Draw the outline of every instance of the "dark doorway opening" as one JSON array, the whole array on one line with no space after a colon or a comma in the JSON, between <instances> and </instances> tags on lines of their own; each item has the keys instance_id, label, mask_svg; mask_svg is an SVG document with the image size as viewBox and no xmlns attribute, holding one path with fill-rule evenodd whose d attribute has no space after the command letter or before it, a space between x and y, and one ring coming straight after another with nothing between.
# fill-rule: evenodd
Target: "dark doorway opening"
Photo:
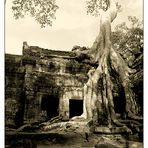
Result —
<instances>
[{"instance_id":1,"label":"dark doorway opening","mask_svg":"<svg viewBox=\"0 0 148 148\"><path fill-rule=\"evenodd\" d=\"M41 110L48 112L47 113L48 118L50 119L54 117L59 115L59 98L56 96L50 95L46 95L44 96L43 96L41 104Z\"/></svg>"},{"instance_id":2,"label":"dark doorway opening","mask_svg":"<svg viewBox=\"0 0 148 148\"><path fill-rule=\"evenodd\" d=\"M120 114L122 118L123 117L124 117L126 109L125 106L126 108L126 102L124 90L123 90L118 94L120 95L113 98L114 100L114 105L115 113Z\"/></svg>"},{"instance_id":3,"label":"dark doorway opening","mask_svg":"<svg viewBox=\"0 0 148 148\"><path fill-rule=\"evenodd\" d=\"M71 99L69 103L69 110L70 118L74 117L75 116L80 116L83 112L83 100L77 100Z\"/></svg>"}]
</instances>

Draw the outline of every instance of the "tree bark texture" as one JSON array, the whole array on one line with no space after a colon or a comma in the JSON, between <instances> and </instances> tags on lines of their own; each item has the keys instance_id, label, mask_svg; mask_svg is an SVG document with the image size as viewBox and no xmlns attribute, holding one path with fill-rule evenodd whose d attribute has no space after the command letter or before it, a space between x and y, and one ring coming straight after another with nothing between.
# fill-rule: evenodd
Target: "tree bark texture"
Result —
<instances>
[{"instance_id":1,"label":"tree bark texture","mask_svg":"<svg viewBox=\"0 0 148 148\"><path fill-rule=\"evenodd\" d=\"M130 74L134 72L134 70L130 69L126 63L122 58L111 46L111 25L112 21L116 18L117 13L116 9L116 5L114 1L110 0L110 5L107 11L104 11L101 16L100 23L100 32L98 36L92 46L89 50L82 52L86 54L87 54L91 57L91 61L97 63L99 67L95 68L92 68L88 73L88 77L89 77L88 81L84 86L84 101L83 114L80 116L86 119L94 120L94 121L104 125L104 124L108 125L115 124L119 126L125 125L121 123L117 120L115 110L113 96L113 85L114 87L113 79L118 79L118 80L121 84L122 85L125 96L126 103L125 104L125 110L124 114L128 117L133 118L137 118L138 112L138 108L136 102L134 98L134 94L131 88L131 83L129 77Z\"/></svg>"}]
</instances>

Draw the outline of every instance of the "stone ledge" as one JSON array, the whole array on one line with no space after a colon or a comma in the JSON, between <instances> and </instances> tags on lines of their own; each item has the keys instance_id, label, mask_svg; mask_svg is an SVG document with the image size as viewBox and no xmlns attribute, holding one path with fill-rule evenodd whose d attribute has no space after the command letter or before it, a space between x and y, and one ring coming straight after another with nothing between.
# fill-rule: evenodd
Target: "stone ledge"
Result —
<instances>
[{"instance_id":1,"label":"stone ledge","mask_svg":"<svg viewBox=\"0 0 148 148\"><path fill-rule=\"evenodd\" d=\"M105 127L96 127L95 126L94 133L101 134L117 134L130 132L127 130L127 127L117 127L113 128Z\"/></svg>"}]
</instances>

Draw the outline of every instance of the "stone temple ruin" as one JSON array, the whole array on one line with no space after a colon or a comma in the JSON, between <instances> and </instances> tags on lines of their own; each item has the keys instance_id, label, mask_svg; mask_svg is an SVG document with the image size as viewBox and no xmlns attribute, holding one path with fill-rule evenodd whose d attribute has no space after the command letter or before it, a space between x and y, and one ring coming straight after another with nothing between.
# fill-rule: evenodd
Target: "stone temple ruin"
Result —
<instances>
[{"instance_id":1,"label":"stone temple ruin","mask_svg":"<svg viewBox=\"0 0 148 148\"><path fill-rule=\"evenodd\" d=\"M67 120L72 117L81 115L83 112L83 87L87 80L87 73L91 66L88 64L80 63L73 58L73 52L58 51L48 50L37 47L31 46L27 49L23 49L23 55L16 55L6 54L6 62L5 79L6 77L5 85L6 89L5 93L6 105L6 125L13 124L22 124L18 122L28 122L37 120L48 119L52 118L56 116L61 116L63 120Z\"/></svg>"},{"instance_id":2,"label":"stone temple ruin","mask_svg":"<svg viewBox=\"0 0 148 148\"><path fill-rule=\"evenodd\" d=\"M19 142L17 135L19 135L21 140L26 138L27 134L33 134L35 137L38 136L44 137L46 135L48 139L53 131L48 130L52 128L49 121L53 119L61 119L52 126L56 128L57 125L65 130L65 128L74 128L70 125L74 125L75 133L78 128L78 132L87 132L87 126L90 121L84 121L79 123L80 119L73 122L74 116L80 117L84 110L84 84L86 84L89 78L88 76L88 72L91 68L96 66L87 61L83 61L79 59L75 56L75 52L69 51L60 51L44 49L36 46L23 46L23 55L18 55L6 54L5 57L5 126L8 131L6 134L6 143L10 144L14 141ZM115 83L113 91L113 95L115 111L116 114L119 119L123 120L123 115L125 108L125 97L123 93L122 87L117 83ZM18 129L23 132L25 132L23 125L27 125L27 127L29 123L37 123L38 127L42 127L42 123L46 123L47 133L42 133L42 129L39 133L34 132L32 133L19 133ZM114 127L110 128L101 126L97 126L93 133L98 134L98 132L109 134L120 134L125 132L125 128L120 128ZM132 81L135 87L135 91L138 98L142 98L142 88L137 90L138 86L142 86L142 80L143 79L139 79L139 72L142 78L142 73L140 70L132 76ZM139 130L138 134L142 134L142 127L143 126L140 125L132 127L135 130L135 136ZM96 143L94 137L92 137L93 143L90 142L90 144ZM124 122L130 123L132 122L129 120L124 120ZM141 65L142 62L137 62L137 66ZM11 129L17 130L11 134ZM99 136L95 134L97 141L98 141ZM70 135L68 135L67 139L71 140ZM59 133L57 128L54 132ZM35 126L31 124L31 129ZM88 137L86 134L86 139L88 142ZM26 146L26 141L22 141ZM61 126L64 122L64 128ZM30 143L33 143L34 139L30 139L33 141ZM137 124L134 120L133 123ZM79 137L80 140L83 137ZM127 143L126 140L124 145ZM142 105L140 104L140 105L142 109Z\"/></svg>"},{"instance_id":3,"label":"stone temple ruin","mask_svg":"<svg viewBox=\"0 0 148 148\"><path fill-rule=\"evenodd\" d=\"M50 50L37 47L38 46L28 46L27 48L23 48L23 55L16 55L6 54L5 59L5 103L6 125L14 125L19 127L21 124L28 123L34 121L45 121L57 116L61 117L64 122L75 116L79 116L83 113L84 99L84 93L83 89L84 85L88 80L88 72L93 66L88 62L82 62L75 58L74 52ZM125 108L125 102L124 95L122 89L117 83L113 91L114 97L115 112L120 115L124 112ZM135 74L133 83L137 82L138 78L137 74ZM140 97L141 99L141 94L136 89L136 91ZM136 84L140 85L139 83Z\"/></svg>"}]
</instances>

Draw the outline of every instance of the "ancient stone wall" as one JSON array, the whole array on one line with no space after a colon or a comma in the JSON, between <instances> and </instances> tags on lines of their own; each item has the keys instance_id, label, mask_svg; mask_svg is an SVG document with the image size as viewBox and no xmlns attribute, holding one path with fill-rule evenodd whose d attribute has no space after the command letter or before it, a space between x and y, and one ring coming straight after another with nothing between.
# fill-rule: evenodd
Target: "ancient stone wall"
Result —
<instances>
[{"instance_id":1,"label":"ancient stone wall","mask_svg":"<svg viewBox=\"0 0 148 148\"><path fill-rule=\"evenodd\" d=\"M20 121L22 120L23 112L24 112L22 104L24 104L24 77L25 71L23 66L22 68L22 57L17 55L14 55L6 54L5 59L5 113L6 125L13 125L17 124L17 121L20 120Z\"/></svg>"},{"instance_id":2,"label":"ancient stone wall","mask_svg":"<svg viewBox=\"0 0 148 148\"><path fill-rule=\"evenodd\" d=\"M70 102L78 103L75 100L83 101L83 87L88 79L87 74L89 70L92 66L87 63L77 61L73 52L57 51L44 49L34 46L30 46L23 50L23 54L22 56L6 54L5 63L5 98L6 108L5 106L6 114L6 125L18 125L22 122L38 121L48 119L51 117L58 115L62 116L63 120L68 120L70 117ZM122 93L120 95L120 91L122 92L122 88L115 82L116 86L113 91L114 96L117 101L118 97L121 100L116 103L122 102L123 105L123 100L120 96L124 97ZM138 73L142 74L140 69L137 73L133 74L131 78L136 89L136 84L141 84L142 78L141 76L139 81L138 77ZM141 87L138 91L141 96ZM53 115L49 112L55 112ZM138 61L138 65L141 65ZM54 106L50 106L51 103ZM51 108L53 108L53 110L48 109ZM79 103L78 106L80 105L82 103ZM57 100L55 102L52 100Z\"/></svg>"},{"instance_id":3,"label":"ancient stone wall","mask_svg":"<svg viewBox=\"0 0 148 148\"><path fill-rule=\"evenodd\" d=\"M27 49L23 50L23 57L22 62L24 66L26 71L24 81L26 92L26 97L25 116L25 120L39 120L40 116L42 113L41 106L43 97L45 96L49 96L49 102L51 98L52 100L51 96L54 97L56 96L59 100L59 104L58 109L59 115L63 117L64 120L69 119L69 100L74 98L77 99L83 100L83 88L84 84L87 80L87 73L90 68L90 65L80 63L76 61L73 57L72 52L53 51L31 46L29 49Z\"/></svg>"},{"instance_id":4,"label":"ancient stone wall","mask_svg":"<svg viewBox=\"0 0 148 148\"><path fill-rule=\"evenodd\" d=\"M88 78L87 73L91 66L88 64L80 63L76 61L72 52L58 51L49 50L40 48L35 46L29 46L29 48L23 50L23 56L12 55L6 54L6 71L5 73L6 83L5 87L6 91L5 99L6 97L6 121L9 122L11 118L11 125L13 121L14 126L17 121L29 122L34 121L38 121L47 119L53 116L50 112L53 112L48 108L52 108L55 113L54 107L50 106L50 104L56 105L55 108L57 108L57 112L54 116L58 115L62 116L63 120L67 120L70 116L69 111L70 113L70 107L69 103L71 99L76 100L83 100L83 89L84 83L86 83ZM57 99L58 105L53 101Z\"/></svg>"}]
</instances>

